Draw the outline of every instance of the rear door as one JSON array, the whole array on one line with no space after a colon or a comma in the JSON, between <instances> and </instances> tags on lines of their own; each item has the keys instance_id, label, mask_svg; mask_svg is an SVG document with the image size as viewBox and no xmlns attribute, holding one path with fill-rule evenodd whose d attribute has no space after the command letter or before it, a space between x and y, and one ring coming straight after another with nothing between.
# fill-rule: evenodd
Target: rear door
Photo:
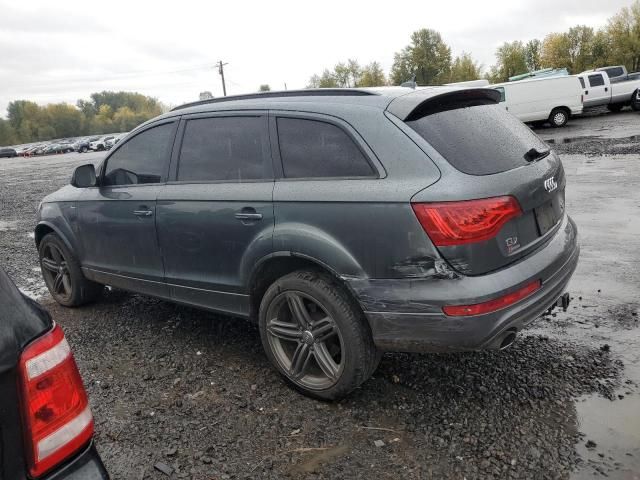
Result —
<instances>
[{"instance_id":1,"label":"rear door","mask_svg":"<svg viewBox=\"0 0 640 480\"><path fill-rule=\"evenodd\" d=\"M166 281L169 285L170 294L175 300L240 315L248 315L249 307L245 272L251 270L256 261L271 252L274 221L272 199L274 182L273 169L270 151L267 112L230 112L193 115L184 117L178 133L178 143L171 166L171 181L161 189L158 199L157 214L158 236L164 259Z\"/></svg>"},{"instance_id":2,"label":"rear door","mask_svg":"<svg viewBox=\"0 0 640 480\"><path fill-rule=\"evenodd\" d=\"M404 122L422 137L433 150L432 157L444 173L440 181L415 196L411 202L422 203L472 200L493 197L513 196L517 201L521 212L505 224L494 237L474 243L438 247L440 252L456 270L470 275L481 274L496 270L516 261L542 245L557 229L564 214L565 175L560 160L530 129L492 101L469 106L469 98L437 100L433 109L424 108L426 115L418 115Z\"/></svg>"},{"instance_id":3,"label":"rear door","mask_svg":"<svg viewBox=\"0 0 640 480\"><path fill-rule=\"evenodd\" d=\"M611 95L609 85L605 78L605 74L599 72L595 72L590 74L585 75L585 81L584 100L583 105L586 107L591 107L601 105L605 105L609 103Z\"/></svg>"}]
</instances>

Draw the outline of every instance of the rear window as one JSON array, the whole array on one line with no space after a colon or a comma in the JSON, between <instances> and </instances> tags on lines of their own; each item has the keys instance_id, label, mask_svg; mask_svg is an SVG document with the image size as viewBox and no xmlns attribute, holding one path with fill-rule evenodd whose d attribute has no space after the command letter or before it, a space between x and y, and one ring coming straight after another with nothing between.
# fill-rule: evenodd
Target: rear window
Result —
<instances>
[{"instance_id":1,"label":"rear window","mask_svg":"<svg viewBox=\"0 0 640 480\"><path fill-rule=\"evenodd\" d=\"M419 134L453 166L464 173L474 175L486 175L498 173L526 165L525 154L532 149L542 152L550 149L529 128L506 111L503 106L493 104L448 110L425 116L406 123Z\"/></svg>"}]
</instances>

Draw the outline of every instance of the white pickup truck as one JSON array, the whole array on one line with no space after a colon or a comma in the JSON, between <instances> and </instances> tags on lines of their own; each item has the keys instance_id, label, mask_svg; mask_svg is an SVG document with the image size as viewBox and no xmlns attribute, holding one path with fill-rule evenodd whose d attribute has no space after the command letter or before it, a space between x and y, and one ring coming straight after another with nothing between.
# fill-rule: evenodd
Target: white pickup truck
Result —
<instances>
[{"instance_id":1,"label":"white pickup truck","mask_svg":"<svg viewBox=\"0 0 640 480\"><path fill-rule=\"evenodd\" d=\"M636 78L632 73L626 80L622 79L612 83L605 69L593 71L587 71L577 75L583 89L583 102L584 108L606 105L609 110L614 112L619 111L626 105L630 105L633 110L640 111L640 78Z\"/></svg>"}]
</instances>

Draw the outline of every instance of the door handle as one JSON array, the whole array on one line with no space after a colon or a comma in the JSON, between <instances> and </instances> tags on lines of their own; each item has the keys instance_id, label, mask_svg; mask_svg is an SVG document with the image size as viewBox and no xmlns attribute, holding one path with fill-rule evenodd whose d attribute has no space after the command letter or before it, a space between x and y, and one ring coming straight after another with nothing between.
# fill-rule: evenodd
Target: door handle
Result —
<instances>
[{"instance_id":1,"label":"door handle","mask_svg":"<svg viewBox=\"0 0 640 480\"><path fill-rule=\"evenodd\" d=\"M261 220L263 217L263 215L259 213L245 213L241 212L235 214L235 218L239 220Z\"/></svg>"},{"instance_id":2,"label":"door handle","mask_svg":"<svg viewBox=\"0 0 640 480\"><path fill-rule=\"evenodd\" d=\"M238 212L234 215L236 219L243 221L254 221L261 220L264 216L260 213L256 212L255 208L251 207L244 207Z\"/></svg>"},{"instance_id":3,"label":"door handle","mask_svg":"<svg viewBox=\"0 0 640 480\"><path fill-rule=\"evenodd\" d=\"M154 215L152 210L135 210L134 209L133 214L140 217L146 217Z\"/></svg>"},{"instance_id":4,"label":"door handle","mask_svg":"<svg viewBox=\"0 0 640 480\"><path fill-rule=\"evenodd\" d=\"M605 87L605 92L608 92L608 87Z\"/></svg>"}]
</instances>

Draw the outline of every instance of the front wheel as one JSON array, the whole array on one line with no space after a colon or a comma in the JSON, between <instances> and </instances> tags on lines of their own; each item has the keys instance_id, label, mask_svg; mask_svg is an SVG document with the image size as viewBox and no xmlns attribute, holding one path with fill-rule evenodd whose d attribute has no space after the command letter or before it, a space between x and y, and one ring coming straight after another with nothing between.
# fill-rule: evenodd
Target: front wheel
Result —
<instances>
[{"instance_id":1,"label":"front wheel","mask_svg":"<svg viewBox=\"0 0 640 480\"><path fill-rule=\"evenodd\" d=\"M319 272L301 270L282 277L269 287L262 300L259 313L260 334L267 357L288 383L307 396L325 400L333 400L343 397L359 386L371 376L376 369L380 356L373 342L370 330L362 312L346 290L330 276Z\"/></svg>"},{"instance_id":2,"label":"front wheel","mask_svg":"<svg viewBox=\"0 0 640 480\"><path fill-rule=\"evenodd\" d=\"M82 305L96 299L103 290L103 286L85 278L77 261L74 256L57 234L49 232L41 241L39 247L39 255L42 274L47 288L56 302L64 306L73 307Z\"/></svg>"},{"instance_id":3,"label":"front wheel","mask_svg":"<svg viewBox=\"0 0 640 480\"><path fill-rule=\"evenodd\" d=\"M569 114L567 110L563 108L556 108L552 110L549 119L549 121L552 126L557 128L562 127L566 125L569 119Z\"/></svg>"}]
</instances>

